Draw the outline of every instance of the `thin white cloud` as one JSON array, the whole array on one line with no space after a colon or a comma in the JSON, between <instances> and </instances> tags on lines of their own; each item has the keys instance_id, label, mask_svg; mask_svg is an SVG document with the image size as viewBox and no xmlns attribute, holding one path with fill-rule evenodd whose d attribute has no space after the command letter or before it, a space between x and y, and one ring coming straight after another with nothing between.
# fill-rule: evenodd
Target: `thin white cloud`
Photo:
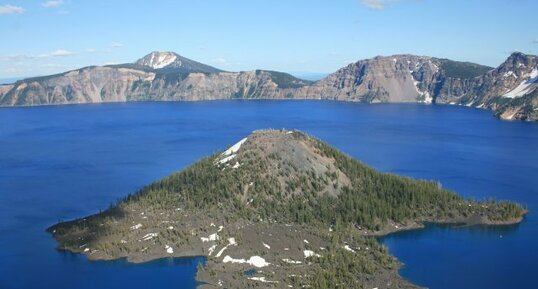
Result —
<instances>
[{"instance_id":1,"label":"thin white cloud","mask_svg":"<svg viewBox=\"0 0 538 289\"><path fill-rule=\"evenodd\" d=\"M59 64L51 63L36 64L20 63L15 63L10 65L0 68L0 76L5 77L13 77L18 76L22 79L30 76L41 75L56 73L70 69L74 67Z\"/></svg>"},{"instance_id":2,"label":"thin white cloud","mask_svg":"<svg viewBox=\"0 0 538 289\"><path fill-rule=\"evenodd\" d=\"M51 0L49 1L44 2L41 4L43 7L50 8L55 8L59 7L63 5L63 0Z\"/></svg>"},{"instance_id":3,"label":"thin white cloud","mask_svg":"<svg viewBox=\"0 0 538 289\"><path fill-rule=\"evenodd\" d=\"M0 61L13 61L13 62L25 60L34 59L37 57L30 58L29 55L23 55L17 54L19 55L4 55L0 56Z\"/></svg>"},{"instance_id":4,"label":"thin white cloud","mask_svg":"<svg viewBox=\"0 0 538 289\"><path fill-rule=\"evenodd\" d=\"M59 49L49 53L35 54L19 54L0 56L0 60L5 61L10 61L19 62L31 60L35 60L42 59L58 57L65 57L74 55L75 53L72 52L64 49Z\"/></svg>"},{"instance_id":5,"label":"thin white cloud","mask_svg":"<svg viewBox=\"0 0 538 289\"><path fill-rule=\"evenodd\" d=\"M90 53L94 53L98 51L94 48L89 48L85 50L87 51L86 52Z\"/></svg>"},{"instance_id":6,"label":"thin white cloud","mask_svg":"<svg viewBox=\"0 0 538 289\"><path fill-rule=\"evenodd\" d=\"M214 63L218 65L226 66L230 64L229 63L225 58L220 57L215 59L214 58L213 63Z\"/></svg>"},{"instance_id":7,"label":"thin white cloud","mask_svg":"<svg viewBox=\"0 0 538 289\"><path fill-rule=\"evenodd\" d=\"M112 43L111 46L113 48L119 48L124 47L124 44L115 42L116 43Z\"/></svg>"},{"instance_id":8,"label":"thin white cloud","mask_svg":"<svg viewBox=\"0 0 538 289\"><path fill-rule=\"evenodd\" d=\"M62 57L74 55L74 53L70 51L63 49L58 49L58 50L51 52L50 55L52 57Z\"/></svg>"},{"instance_id":9,"label":"thin white cloud","mask_svg":"<svg viewBox=\"0 0 538 289\"><path fill-rule=\"evenodd\" d=\"M22 7L6 4L8 5L4 5L0 6L0 15L15 14L19 14L25 12L25 8L24 10Z\"/></svg>"},{"instance_id":10,"label":"thin white cloud","mask_svg":"<svg viewBox=\"0 0 538 289\"><path fill-rule=\"evenodd\" d=\"M375 10L381 10L385 9L388 5L394 2L398 2L400 0L361 0L361 3L370 9Z\"/></svg>"},{"instance_id":11,"label":"thin white cloud","mask_svg":"<svg viewBox=\"0 0 538 289\"><path fill-rule=\"evenodd\" d=\"M31 69L33 68L18 66L14 65L16 66L3 67L0 71L3 74L5 74L5 77L12 76L18 74L27 73L33 70Z\"/></svg>"},{"instance_id":12,"label":"thin white cloud","mask_svg":"<svg viewBox=\"0 0 538 289\"><path fill-rule=\"evenodd\" d=\"M538 44L538 38L534 40L533 41L534 44Z\"/></svg>"},{"instance_id":13,"label":"thin white cloud","mask_svg":"<svg viewBox=\"0 0 538 289\"><path fill-rule=\"evenodd\" d=\"M53 63L47 63L40 65L40 67L47 68L57 68L64 67L64 65Z\"/></svg>"}]
</instances>

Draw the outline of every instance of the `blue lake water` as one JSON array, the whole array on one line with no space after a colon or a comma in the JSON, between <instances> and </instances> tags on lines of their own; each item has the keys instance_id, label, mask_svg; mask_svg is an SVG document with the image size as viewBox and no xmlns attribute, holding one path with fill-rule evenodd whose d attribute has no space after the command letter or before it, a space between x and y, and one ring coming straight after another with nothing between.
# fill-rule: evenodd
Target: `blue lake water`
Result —
<instances>
[{"instance_id":1,"label":"blue lake water","mask_svg":"<svg viewBox=\"0 0 538 289\"><path fill-rule=\"evenodd\" d=\"M498 121L487 111L458 107L384 104L374 105L319 101L216 101L193 103L138 103L95 105L80 105L0 109L0 289L29 288L195 288L194 275L199 259L164 259L136 265L122 261L106 262L90 262L83 256L57 251L55 241L43 230L55 222L84 216L105 208L112 202L144 185L192 163L201 157L226 147L259 128L297 128L316 136L380 170L421 178L438 180L446 187L478 199L491 196L518 201L527 205L532 212L521 225L506 227L449 228L445 226L430 226L423 230L394 234L381 240L405 264L400 273L417 284L433 288L530 288L535 286L538 267L538 220L534 213L538 208L538 124Z\"/></svg>"}]
</instances>

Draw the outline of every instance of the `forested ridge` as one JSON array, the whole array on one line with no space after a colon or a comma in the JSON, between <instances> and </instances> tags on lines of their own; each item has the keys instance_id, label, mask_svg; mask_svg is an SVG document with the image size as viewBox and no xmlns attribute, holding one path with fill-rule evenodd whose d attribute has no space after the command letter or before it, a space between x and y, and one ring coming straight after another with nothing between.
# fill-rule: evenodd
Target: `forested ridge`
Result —
<instances>
[{"instance_id":1,"label":"forested ridge","mask_svg":"<svg viewBox=\"0 0 538 289\"><path fill-rule=\"evenodd\" d=\"M458 217L482 216L491 221L501 221L520 217L525 210L519 205L511 202L490 200L478 201L468 200L453 192L442 188L438 182L419 180L388 173L381 173L367 166L325 143L300 132L295 132L294 139L306 142L316 148L321 155L334 160L335 168L320 175L313 170L302 170L275 153L264 156L262 152L255 149L243 152L240 159L241 167L234 169L223 169L213 163L219 154L205 158L181 172L174 174L148 186L119 203L120 206L134 202L141 206L159 207L164 209L180 206L195 210L205 210L217 207L228 214L230 218L267 219L288 222L334 225L338 222L349 223L371 229L376 229L390 221L398 222L454 219ZM337 169L351 180L350 184L337 188L339 192L337 196L329 195L324 193L329 186L336 186ZM253 188L249 189L251 200L247 205L244 196L245 186L253 182Z\"/></svg>"}]
</instances>

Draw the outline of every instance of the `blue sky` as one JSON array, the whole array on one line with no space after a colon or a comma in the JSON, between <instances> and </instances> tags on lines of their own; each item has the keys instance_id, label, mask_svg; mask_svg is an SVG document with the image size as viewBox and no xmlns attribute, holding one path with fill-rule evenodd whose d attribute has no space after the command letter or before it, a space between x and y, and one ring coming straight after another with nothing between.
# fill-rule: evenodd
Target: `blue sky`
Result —
<instances>
[{"instance_id":1,"label":"blue sky","mask_svg":"<svg viewBox=\"0 0 538 289\"><path fill-rule=\"evenodd\" d=\"M230 71L255 69L259 68L291 72L332 72L348 63L378 55L408 53L475 62L497 67L513 50L538 55L538 26L537 20L538 1L534 0L337 0L272 0L195 0L188 1L80 0L33 1L27 0L0 0L0 78L22 77L50 74L89 65L131 62L154 50L174 51L186 57Z\"/></svg>"}]
</instances>

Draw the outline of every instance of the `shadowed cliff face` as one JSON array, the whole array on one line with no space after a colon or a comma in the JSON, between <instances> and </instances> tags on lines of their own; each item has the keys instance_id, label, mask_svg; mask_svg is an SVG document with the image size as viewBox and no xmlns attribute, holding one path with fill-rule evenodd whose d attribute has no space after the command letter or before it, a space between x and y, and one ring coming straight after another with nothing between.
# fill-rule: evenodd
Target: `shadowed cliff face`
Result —
<instances>
[{"instance_id":1,"label":"shadowed cliff face","mask_svg":"<svg viewBox=\"0 0 538 289\"><path fill-rule=\"evenodd\" d=\"M23 105L35 105L152 100L186 100L190 101L224 99L327 99L370 103L385 102L407 102L451 104L493 109L501 119L538 120L536 88L538 84L538 57L515 52L496 69L471 63L411 55L398 55L387 57L377 57L352 63L321 80L314 83L296 78L286 73L259 70L242 72L225 72L169 52L153 52L133 64L99 67L89 67L56 75L23 80L11 85L0 85L0 105L6 106Z\"/></svg>"},{"instance_id":2,"label":"shadowed cliff face","mask_svg":"<svg viewBox=\"0 0 538 289\"><path fill-rule=\"evenodd\" d=\"M535 90L538 85L537 81L538 71L538 57L526 55L521 53L514 53L502 64L497 68L489 71L483 75L468 79L447 78L437 98L437 103L445 103L493 109L500 118L505 119L538 120L538 114L536 113L537 105L537 99Z\"/></svg>"}]
</instances>

